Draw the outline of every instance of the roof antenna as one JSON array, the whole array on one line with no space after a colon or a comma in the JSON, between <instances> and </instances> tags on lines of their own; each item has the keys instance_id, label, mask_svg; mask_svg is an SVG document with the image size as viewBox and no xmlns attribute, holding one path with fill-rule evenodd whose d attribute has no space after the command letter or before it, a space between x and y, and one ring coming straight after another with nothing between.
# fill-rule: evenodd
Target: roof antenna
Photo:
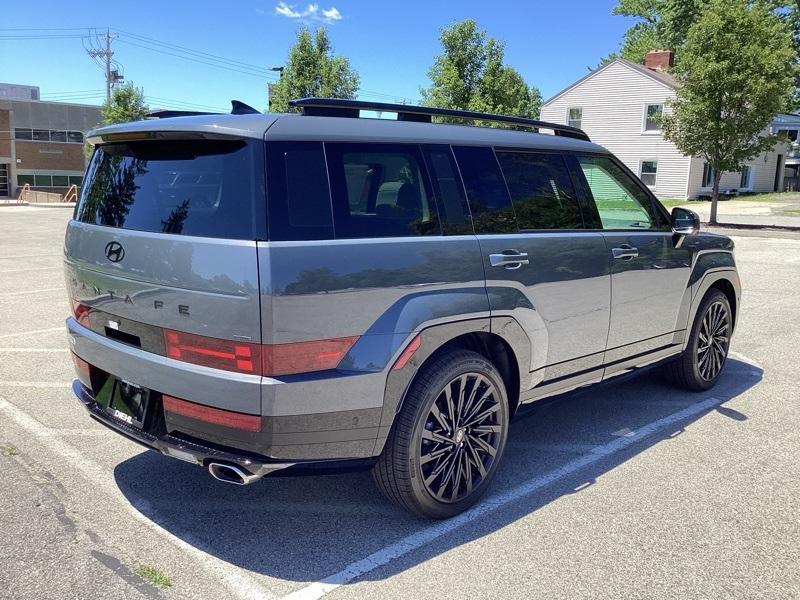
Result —
<instances>
[{"instance_id":1,"label":"roof antenna","mask_svg":"<svg viewBox=\"0 0 800 600\"><path fill-rule=\"evenodd\" d=\"M261 114L258 110L240 101L236 100L231 100L232 107L231 114L237 115L246 114Z\"/></svg>"}]
</instances>

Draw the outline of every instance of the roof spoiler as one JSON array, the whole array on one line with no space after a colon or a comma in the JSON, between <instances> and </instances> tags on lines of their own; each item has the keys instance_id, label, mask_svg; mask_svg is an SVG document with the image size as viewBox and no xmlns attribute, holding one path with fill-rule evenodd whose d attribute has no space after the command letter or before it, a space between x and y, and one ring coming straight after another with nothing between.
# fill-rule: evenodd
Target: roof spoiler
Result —
<instances>
[{"instance_id":1,"label":"roof spoiler","mask_svg":"<svg viewBox=\"0 0 800 600\"><path fill-rule=\"evenodd\" d=\"M186 116L195 116L206 115L223 114L221 113L200 111L190 111L166 109L149 112L147 118L159 119ZM236 115L249 114L261 114L258 110L238 100L231 100L232 109L230 114Z\"/></svg>"},{"instance_id":2,"label":"roof spoiler","mask_svg":"<svg viewBox=\"0 0 800 600\"><path fill-rule=\"evenodd\" d=\"M358 100L323 98L303 98L289 101L289 105L301 109L304 115L315 116L329 116L359 118L361 110L397 113L397 121L407 121L431 123L434 117L451 117L474 121L484 121L508 123L532 129L537 132L541 129L551 129L555 135L589 141L589 136L582 130L574 127L522 117L463 110L436 108L402 104L371 102Z\"/></svg>"}]
</instances>

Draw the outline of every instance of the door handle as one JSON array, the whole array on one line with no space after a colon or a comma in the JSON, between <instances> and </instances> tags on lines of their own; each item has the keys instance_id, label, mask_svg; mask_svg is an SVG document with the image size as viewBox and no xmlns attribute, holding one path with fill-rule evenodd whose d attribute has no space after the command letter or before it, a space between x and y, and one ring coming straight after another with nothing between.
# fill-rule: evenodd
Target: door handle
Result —
<instances>
[{"instance_id":1,"label":"door handle","mask_svg":"<svg viewBox=\"0 0 800 600\"><path fill-rule=\"evenodd\" d=\"M528 254L523 252L519 252L515 250L510 250L495 254L490 254L489 257L491 266L500 267L504 267L508 269L517 269L524 265L529 264Z\"/></svg>"},{"instance_id":2,"label":"door handle","mask_svg":"<svg viewBox=\"0 0 800 600\"><path fill-rule=\"evenodd\" d=\"M612 248L612 254L614 259L633 259L639 257L638 248L636 248L626 244L621 245L623 246Z\"/></svg>"}]
</instances>

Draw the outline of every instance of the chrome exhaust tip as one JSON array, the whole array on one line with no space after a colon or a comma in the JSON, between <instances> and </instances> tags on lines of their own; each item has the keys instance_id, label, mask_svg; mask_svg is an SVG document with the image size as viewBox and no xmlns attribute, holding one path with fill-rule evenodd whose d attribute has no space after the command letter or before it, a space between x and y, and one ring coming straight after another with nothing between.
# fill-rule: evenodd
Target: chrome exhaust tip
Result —
<instances>
[{"instance_id":1,"label":"chrome exhaust tip","mask_svg":"<svg viewBox=\"0 0 800 600\"><path fill-rule=\"evenodd\" d=\"M210 462L207 468L212 477L220 481L236 485L247 485L255 481L261 477L260 475L254 475L235 465L226 463Z\"/></svg>"}]
</instances>

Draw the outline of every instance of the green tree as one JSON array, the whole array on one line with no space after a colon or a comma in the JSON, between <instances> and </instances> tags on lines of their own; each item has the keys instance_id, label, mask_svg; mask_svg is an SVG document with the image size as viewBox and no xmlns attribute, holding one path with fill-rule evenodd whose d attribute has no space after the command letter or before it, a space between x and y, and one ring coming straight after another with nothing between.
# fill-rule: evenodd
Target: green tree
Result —
<instances>
[{"instance_id":1,"label":"green tree","mask_svg":"<svg viewBox=\"0 0 800 600\"><path fill-rule=\"evenodd\" d=\"M468 19L441 29L440 39L443 51L435 60L428 73L432 86L420 90L424 104L433 107L469 110L538 118L542 99L539 89L528 85L518 71L504 64L504 43L488 36L474 20Z\"/></svg>"},{"instance_id":2,"label":"green tree","mask_svg":"<svg viewBox=\"0 0 800 600\"><path fill-rule=\"evenodd\" d=\"M790 27L763 3L744 0L708 0L708 4L702 15L688 30L685 43L673 73L681 85L671 106L673 111L662 118L664 135L685 154L704 158L714 170L711 223L715 223L721 173L740 171L744 163L761 153L774 147L780 137L764 133L776 113L788 109L794 87L796 53Z\"/></svg>"},{"instance_id":3,"label":"green tree","mask_svg":"<svg viewBox=\"0 0 800 600\"><path fill-rule=\"evenodd\" d=\"M147 116L150 110L145 100L144 93L142 88L136 88L132 82L113 88L110 99L104 102L102 109L103 123L106 125L142 120Z\"/></svg>"},{"instance_id":4,"label":"green tree","mask_svg":"<svg viewBox=\"0 0 800 600\"><path fill-rule=\"evenodd\" d=\"M625 33L621 44L620 53L622 57L633 62L642 63L648 51L659 49L673 49L679 54L685 42L688 30L709 7L709 0L619 0L611 14L633 18L637 20ZM768 9L776 16L791 26L794 32L796 45L800 55L800 0L748 0L749 7L758 4Z\"/></svg>"},{"instance_id":5,"label":"green tree","mask_svg":"<svg viewBox=\"0 0 800 600\"><path fill-rule=\"evenodd\" d=\"M359 74L352 69L347 58L335 55L326 30L322 28L317 29L313 34L304 26L298 32L295 44L290 48L288 58L279 80L272 88L270 107L271 112L288 112L290 108L288 102L292 99L306 97L320 97L354 99L360 84Z\"/></svg>"},{"instance_id":6,"label":"green tree","mask_svg":"<svg viewBox=\"0 0 800 600\"><path fill-rule=\"evenodd\" d=\"M145 119L150 110L145 101L144 93L142 88L136 88L132 81L116 87L112 90L111 97L104 102L101 111L103 121L101 125L108 125ZM84 146L84 153L87 159L91 157L93 146L87 142Z\"/></svg>"}]
</instances>

